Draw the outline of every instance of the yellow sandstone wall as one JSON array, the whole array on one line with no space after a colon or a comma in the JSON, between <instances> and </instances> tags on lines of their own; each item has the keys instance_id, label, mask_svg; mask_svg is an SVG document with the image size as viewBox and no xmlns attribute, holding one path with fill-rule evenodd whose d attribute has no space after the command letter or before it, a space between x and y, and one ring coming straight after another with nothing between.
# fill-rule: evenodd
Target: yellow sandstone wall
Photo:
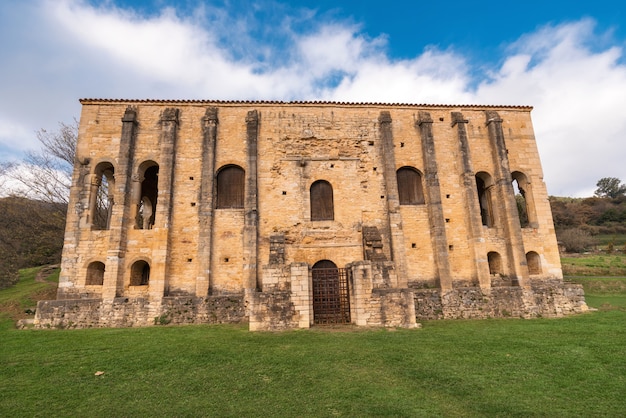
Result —
<instances>
[{"instance_id":1,"label":"yellow sandstone wall","mask_svg":"<svg viewBox=\"0 0 626 418\"><path fill-rule=\"evenodd\" d=\"M208 295L210 285L212 294L241 293L247 288L244 233L246 209L212 209L209 260L203 260L202 252L207 244L199 221L203 156L203 119L207 108L218 108L214 174L224 165L237 165L249 174L248 139L245 120L249 111L258 111L257 161L257 272L262 289L264 266L269 264L271 235L285 235L285 264L305 263L311 266L320 260L331 260L339 267L364 259L362 226L376 226L382 235L383 251L388 261L395 261L397 271L405 271L404 282L413 287L438 286L442 267L435 254L436 242L445 243L452 287L478 285L480 261L485 264L489 250L501 254L506 274L515 275L522 286L529 284L529 271L520 256L534 250L541 258L541 277L562 278L550 209L528 107L510 107L382 105L371 104L88 100L83 100L77 154L58 298L141 296L156 300L165 295ZM475 199L470 200L462 180L464 159L459 144L458 125L453 126L451 112L460 112L465 119L471 167L475 173L483 171L496 178L497 153L487 125L487 110L500 115L510 171L523 172L530 181L537 223L524 229L500 199L494 201L497 223L492 229L482 226L473 239L469 208L479 206ZM132 205L131 191L120 183L125 176L118 169L127 154L120 155L124 115L130 105L137 112L133 135L134 144L129 176L136 174L142 162L153 161L160 165L158 206L166 200L160 187L169 170L163 164L164 126L161 119L165 109L178 109L169 220L158 210L153 229L136 229L132 209L125 212L120 202ZM382 148L380 112L390 112L395 169L409 165L423 174L425 205L399 205L400 223L389 222L394 203L385 182L385 161L391 161ZM115 167L115 187L111 229L94 231L88 218L90 186L97 164L106 161ZM333 186L334 220L311 222L309 189L316 180L326 180ZM418 126L419 111L431 115L434 153L426 155ZM144 260L151 266L148 286L130 286L130 268L136 260ZM434 219L425 179L427 175L436 176L443 219ZM104 285L85 286L88 264L98 260L106 265ZM392 247L391 230L402 236L402 250ZM435 158L437 173L429 173L423 161ZM515 227L522 247L510 248ZM119 275L115 276L113 265L119 260ZM116 237L124 241L121 252Z\"/></svg>"}]
</instances>

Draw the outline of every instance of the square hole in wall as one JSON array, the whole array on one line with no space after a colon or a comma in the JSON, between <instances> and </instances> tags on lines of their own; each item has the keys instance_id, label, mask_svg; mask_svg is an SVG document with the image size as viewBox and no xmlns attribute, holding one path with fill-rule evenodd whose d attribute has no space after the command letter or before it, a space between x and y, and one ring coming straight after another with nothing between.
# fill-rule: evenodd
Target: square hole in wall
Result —
<instances>
[{"instance_id":1,"label":"square hole in wall","mask_svg":"<svg viewBox=\"0 0 626 418\"><path fill-rule=\"evenodd\" d=\"M225 261L223 262L227 262L225 263L229 262L229 258L227 257L226 256L223 260Z\"/></svg>"},{"instance_id":2,"label":"square hole in wall","mask_svg":"<svg viewBox=\"0 0 626 418\"><path fill-rule=\"evenodd\" d=\"M282 191L282 195L286 195L288 193L286 191Z\"/></svg>"},{"instance_id":3,"label":"square hole in wall","mask_svg":"<svg viewBox=\"0 0 626 418\"><path fill-rule=\"evenodd\" d=\"M452 251L454 247L453 245L449 245L449 250Z\"/></svg>"},{"instance_id":4,"label":"square hole in wall","mask_svg":"<svg viewBox=\"0 0 626 418\"><path fill-rule=\"evenodd\" d=\"M193 207L196 206L196 202L191 202L191 206Z\"/></svg>"},{"instance_id":5,"label":"square hole in wall","mask_svg":"<svg viewBox=\"0 0 626 418\"><path fill-rule=\"evenodd\" d=\"M411 246L411 248L414 248L412 249L416 248L416 243L412 243Z\"/></svg>"},{"instance_id":6,"label":"square hole in wall","mask_svg":"<svg viewBox=\"0 0 626 418\"><path fill-rule=\"evenodd\" d=\"M448 223L450 222L450 218L445 218L445 222Z\"/></svg>"},{"instance_id":7,"label":"square hole in wall","mask_svg":"<svg viewBox=\"0 0 626 418\"><path fill-rule=\"evenodd\" d=\"M446 198L450 199L449 198L452 196L450 194L446 194Z\"/></svg>"},{"instance_id":8,"label":"square hole in wall","mask_svg":"<svg viewBox=\"0 0 626 418\"><path fill-rule=\"evenodd\" d=\"M191 176L190 175L189 180L194 180L194 178L195 177Z\"/></svg>"},{"instance_id":9,"label":"square hole in wall","mask_svg":"<svg viewBox=\"0 0 626 418\"><path fill-rule=\"evenodd\" d=\"M401 142L400 145L400 147L404 147L405 143L404 145L404 142Z\"/></svg>"},{"instance_id":10,"label":"square hole in wall","mask_svg":"<svg viewBox=\"0 0 626 418\"><path fill-rule=\"evenodd\" d=\"M187 262L191 262L194 260L192 258L188 258L187 261Z\"/></svg>"}]
</instances>

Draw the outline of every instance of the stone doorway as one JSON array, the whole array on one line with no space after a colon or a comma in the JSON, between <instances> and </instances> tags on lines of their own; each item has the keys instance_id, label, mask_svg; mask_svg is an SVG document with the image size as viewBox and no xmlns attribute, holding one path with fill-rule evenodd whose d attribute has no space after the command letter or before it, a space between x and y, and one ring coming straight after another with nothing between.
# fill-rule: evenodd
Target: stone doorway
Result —
<instances>
[{"instance_id":1,"label":"stone doorway","mask_svg":"<svg viewBox=\"0 0 626 418\"><path fill-rule=\"evenodd\" d=\"M313 300L314 324L318 325L331 324L349 324L351 321L348 282L345 269L339 269L331 260L321 260L316 263L312 269Z\"/></svg>"}]
</instances>

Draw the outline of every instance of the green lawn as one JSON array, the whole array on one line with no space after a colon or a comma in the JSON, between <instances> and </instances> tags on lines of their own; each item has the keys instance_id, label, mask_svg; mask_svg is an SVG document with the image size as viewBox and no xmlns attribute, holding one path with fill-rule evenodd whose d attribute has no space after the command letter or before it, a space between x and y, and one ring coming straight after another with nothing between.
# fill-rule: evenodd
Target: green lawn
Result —
<instances>
[{"instance_id":1,"label":"green lawn","mask_svg":"<svg viewBox=\"0 0 626 418\"><path fill-rule=\"evenodd\" d=\"M126 329L46 330L16 330L9 319L0 320L0 417L43 416L136 417L153 416L312 417L335 416L360 417L370 416L523 417L537 416L564 417L594 416L621 417L626 409L626 312L624 292L596 289L592 297L613 297L610 307L586 314L559 319L514 319L427 321L417 330L356 329L352 327L322 328L274 333L250 333L245 326L172 326ZM597 285L583 278L590 289ZM26 278L19 285L30 285Z\"/></svg>"},{"instance_id":2,"label":"green lawn","mask_svg":"<svg viewBox=\"0 0 626 418\"><path fill-rule=\"evenodd\" d=\"M585 299L589 307L606 310L611 309L622 309L626 310L626 277L568 277L565 279L582 284L585 291Z\"/></svg>"},{"instance_id":3,"label":"green lawn","mask_svg":"<svg viewBox=\"0 0 626 418\"><path fill-rule=\"evenodd\" d=\"M603 275L610 276L626 276L626 255L619 253L611 254L589 254L573 256L561 257L563 272L566 276L599 276Z\"/></svg>"}]
</instances>

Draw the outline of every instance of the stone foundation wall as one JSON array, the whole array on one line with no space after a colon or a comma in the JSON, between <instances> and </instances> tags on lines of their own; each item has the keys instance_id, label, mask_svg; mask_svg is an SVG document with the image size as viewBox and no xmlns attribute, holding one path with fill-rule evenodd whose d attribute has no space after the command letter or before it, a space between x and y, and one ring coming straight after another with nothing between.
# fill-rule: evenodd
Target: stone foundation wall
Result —
<instances>
[{"instance_id":1,"label":"stone foundation wall","mask_svg":"<svg viewBox=\"0 0 626 418\"><path fill-rule=\"evenodd\" d=\"M47 301L39 301L37 308L34 324L36 328L80 328L103 327L132 327L173 324L208 324L231 323L244 323L248 321L245 311L244 299L242 295L233 295L229 296L210 296L205 298L189 297L165 297L157 303L150 303L148 299L142 298L128 298L120 297L108 302L98 299L82 299Z\"/></svg>"},{"instance_id":2,"label":"stone foundation wall","mask_svg":"<svg viewBox=\"0 0 626 418\"><path fill-rule=\"evenodd\" d=\"M250 331L271 331L298 328L299 321L299 317L291 300L291 291L275 291L268 292L255 292L250 294L250 305L251 309L249 327Z\"/></svg>"},{"instance_id":3,"label":"stone foundation wall","mask_svg":"<svg viewBox=\"0 0 626 418\"><path fill-rule=\"evenodd\" d=\"M247 307L243 295L196 297L164 297L161 303L152 303L146 298L115 298L111 303L98 299L76 299L39 302L34 322L35 328L131 327L174 324L192 324L249 323L250 330L264 330L269 331L308 327L310 312L303 307L298 308L294 303L294 294L288 290L275 290L266 292L255 292L248 295L249 301ZM530 289L514 286L493 288L486 290L476 287L457 288L446 292L436 289L371 289L368 297L351 307L353 320L356 325L415 327L412 315L417 321L443 319L466 319L560 317L587 311L582 286L571 283L564 283L556 279L547 281L533 281Z\"/></svg>"},{"instance_id":4,"label":"stone foundation wall","mask_svg":"<svg viewBox=\"0 0 626 418\"><path fill-rule=\"evenodd\" d=\"M582 286L577 284L566 283L556 279L552 280L532 281L530 290L516 286L497 287L486 290L476 287L457 288L443 293L440 289L413 289L416 315L416 320L453 319L481 319L503 317L531 318L540 317L560 317L571 314L586 312L588 308L585 302Z\"/></svg>"}]
</instances>

